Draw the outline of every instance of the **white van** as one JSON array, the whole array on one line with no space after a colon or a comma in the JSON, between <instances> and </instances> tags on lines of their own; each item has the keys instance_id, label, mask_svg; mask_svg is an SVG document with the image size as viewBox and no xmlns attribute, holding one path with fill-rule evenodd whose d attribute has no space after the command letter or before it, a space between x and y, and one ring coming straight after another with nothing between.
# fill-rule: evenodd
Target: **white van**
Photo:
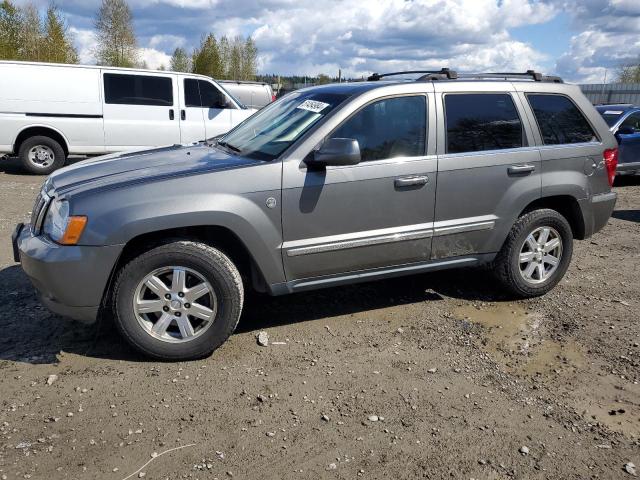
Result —
<instances>
[{"instance_id":1,"label":"white van","mask_svg":"<svg viewBox=\"0 0 640 480\"><path fill-rule=\"evenodd\" d=\"M64 165L68 155L99 155L113 152L150 148L156 146L195 142L223 134L256 111L244 106L209 77L182 73L93 66L0 61L0 154L17 154L28 171L39 174L47 174Z\"/></svg>"}]
</instances>

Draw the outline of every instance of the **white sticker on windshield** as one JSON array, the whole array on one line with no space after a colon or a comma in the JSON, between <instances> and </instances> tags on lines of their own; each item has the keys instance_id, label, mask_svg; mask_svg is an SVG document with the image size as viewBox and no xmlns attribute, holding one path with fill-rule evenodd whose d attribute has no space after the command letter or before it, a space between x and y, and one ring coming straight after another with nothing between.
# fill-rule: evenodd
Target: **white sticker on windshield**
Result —
<instances>
[{"instance_id":1,"label":"white sticker on windshield","mask_svg":"<svg viewBox=\"0 0 640 480\"><path fill-rule=\"evenodd\" d=\"M608 110L603 113L606 115L619 115L623 113L623 111L613 110Z\"/></svg>"},{"instance_id":2,"label":"white sticker on windshield","mask_svg":"<svg viewBox=\"0 0 640 480\"><path fill-rule=\"evenodd\" d=\"M306 100L296 108L310 111L316 113L318 113L330 105L330 104L318 101L310 100Z\"/></svg>"}]
</instances>

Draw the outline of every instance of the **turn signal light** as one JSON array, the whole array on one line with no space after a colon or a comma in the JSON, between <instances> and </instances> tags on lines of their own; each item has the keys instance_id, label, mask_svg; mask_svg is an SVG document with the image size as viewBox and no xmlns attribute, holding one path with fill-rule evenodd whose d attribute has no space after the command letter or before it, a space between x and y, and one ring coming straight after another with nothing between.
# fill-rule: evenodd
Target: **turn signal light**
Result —
<instances>
[{"instance_id":1,"label":"turn signal light","mask_svg":"<svg viewBox=\"0 0 640 480\"><path fill-rule=\"evenodd\" d=\"M68 220L65 232L59 243L66 245L76 245L78 242L82 234L87 222L87 216L71 216Z\"/></svg>"}]
</instances>

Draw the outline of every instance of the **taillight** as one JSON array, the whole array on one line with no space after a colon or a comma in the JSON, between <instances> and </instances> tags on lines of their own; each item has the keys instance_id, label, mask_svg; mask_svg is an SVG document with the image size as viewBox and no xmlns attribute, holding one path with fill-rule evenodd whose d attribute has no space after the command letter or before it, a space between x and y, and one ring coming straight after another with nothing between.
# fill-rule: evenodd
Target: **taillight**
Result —
<instances>
[{"instance_id":1,"label":"taillight","mask_svg":"<svg viewBox=\"0 0 640 480\"><path fill-rule=\"evenodd\" d=\"M274 94L272 94L271 100L273 103L276 99L276 95Z\"/></svg>"},{"instance_id":2,"label":"taillight","mask_svg":"<svg viewBox=\"0 0 640 480\"><path fill-rule=\"evenodd\" d=\"M618 163L618 148L604 150L603 157L607 173L609 185L613 187L614 179L615 181L616 170Z\"/></svg>"}]
</instances>

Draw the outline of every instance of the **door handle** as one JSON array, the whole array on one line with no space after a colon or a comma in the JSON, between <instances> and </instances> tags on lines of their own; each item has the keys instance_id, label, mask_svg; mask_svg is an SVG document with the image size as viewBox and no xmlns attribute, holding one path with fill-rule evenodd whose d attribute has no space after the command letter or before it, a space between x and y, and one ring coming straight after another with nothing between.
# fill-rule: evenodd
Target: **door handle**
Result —
<instances>
[{"instance_id":1,"label":"door handle","mask_svg":"<svg viewBox=\"0 0 640 480\"><path fill-rule=\"evenodd\" d=\"M174 120L174 111L173 109L169 109L169 118L170 120Z\"/></svg>"},{"instance_id":2,"label":"door handle","mask_svg":"<svg viewBox=\"0 0 640 480\"><path fill-rule=\"evenodd\" d=\"M513 165L508 168L508 174L512 175L527 174L531 173L536 170L534 165L523 164L525 165Z\"/></svg>"},{"instance_id":3,"label":"door handle","mask_svg":"<svg viewBox=\"0 0 640 480\"><path fill-rule=\"evenodd\" d=\"M429 177L425 175L421 175L419 176L410 176L398 178L395 179L394 182L395 187L398 188L413 186L419 186L424 185L428 183Z\"/></svg>"},{"instance_id":4,"label":"door handle","mask_svg":"<svg viewBox=\"0 0 640 480\"><path fill-rule=\"evenodd\" d=\"M186 112L183 108L181 111L181 120L186 120Z\"/></svg>"}]
</instances>

